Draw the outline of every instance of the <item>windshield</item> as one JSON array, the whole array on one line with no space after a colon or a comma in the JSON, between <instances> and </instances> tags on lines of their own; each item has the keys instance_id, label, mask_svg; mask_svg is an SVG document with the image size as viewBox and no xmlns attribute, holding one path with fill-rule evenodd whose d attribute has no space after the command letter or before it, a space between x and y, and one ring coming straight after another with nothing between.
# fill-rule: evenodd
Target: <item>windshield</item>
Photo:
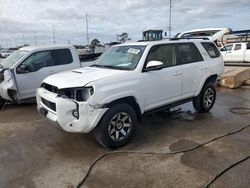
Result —
<instances>
[{"instance_id":1,"label":"windshield","mask_svg":"<svg viewBox=\"0 0 250 188\"><path fill-rule=\"evenodd\" d=\"M25 56L28 52L28 51L19 50L13 53L5 59L0 63L0 67L6 68L10 68L13 65L20 59Z\"/></svg>"},{"instance_id":2,"label":"windshield","mask_svg":"<svg viewBox=\"0 0 250 188\"><path fill-rule=\"evenodd\" d=\"M104 68L108 68L124 70L134 70L137 66L144 51L145 47L146 46L136 45L130 45L126 46L116 46L112 47L97 59L96 63L92 66Z\"/></svg>"}]
</instances>

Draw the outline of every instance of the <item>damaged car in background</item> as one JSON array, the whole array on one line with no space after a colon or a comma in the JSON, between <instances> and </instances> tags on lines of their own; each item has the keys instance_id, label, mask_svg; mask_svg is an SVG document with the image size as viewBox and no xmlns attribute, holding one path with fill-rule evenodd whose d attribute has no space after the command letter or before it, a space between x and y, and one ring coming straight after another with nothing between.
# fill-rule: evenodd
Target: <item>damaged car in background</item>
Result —
<instances>
[{"instance_id":1,"label":"damaged car in background","mask_svg":"<svg viewBox=\"0 0 250 188\"><path fill-rule=\"evenodd\" d=\"M35 96L36 90L40 85L41 81L50 75L60 72L73 69L82 67L76 50L73 46L69 45L54 46L40 46L32 47L30 46L22 48L13 53L5 59L0 63L0 106L4 104L5 101L15 102L18 103L30 101L35 101Z\"/></svg>"}]
</instances>

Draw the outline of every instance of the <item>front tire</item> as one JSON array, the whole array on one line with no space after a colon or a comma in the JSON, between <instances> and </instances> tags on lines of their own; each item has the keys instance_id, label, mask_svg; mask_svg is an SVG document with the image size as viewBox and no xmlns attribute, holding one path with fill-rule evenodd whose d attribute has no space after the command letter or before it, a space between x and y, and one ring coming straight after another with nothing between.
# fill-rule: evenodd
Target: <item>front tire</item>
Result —
<instances>
[{"instance_id":1,"label":"front tire","mask_svg":"<svg viewBox=\"0 0 250 188\"><path fill-rule=\"evenodd\" d=\"M199 95L193 99L193 105L195 109L196 110L200 113L205 113L210 111L214 105L216 98L216 93L215 84L210 82L203 86L203 87Z\"/></svg>"},{"instance_id":2,"label":"front tire","mask_svg":"<svg viewBox=\"0 0 250 188\"><path fill-rule=\"evenodd\" d=\"M0 108L2 108L5 102L0 96Z\"/></svg>"},{"instance_id":3,"label":"front tire","mask_svg":"<svg viewBox=\"0 0 250 188\"><path fill-rule=\"evenodd\" d=\"M102 145L109 148L113 149L121 147L127 144L132 138L136 129L137 121L135 110L129 105L124 103L120 104L117 104L110 108L104 115L98 125L94 130L94 134L97 141Z\"/></svg>"}]
</instances>

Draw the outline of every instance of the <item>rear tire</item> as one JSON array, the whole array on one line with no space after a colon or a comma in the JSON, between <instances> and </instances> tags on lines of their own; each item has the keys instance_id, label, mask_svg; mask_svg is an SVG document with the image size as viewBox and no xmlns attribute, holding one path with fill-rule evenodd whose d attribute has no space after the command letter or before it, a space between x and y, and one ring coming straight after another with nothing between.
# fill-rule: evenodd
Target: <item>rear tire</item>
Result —
<instances>
[{"instance_id":1,"label":"rear tire","mask_svg":"<svg viewBox=\"0 0 250 188\"><path fill-rule=\"evenodd\" d=\"M129 143L133 136L137 125L137 120L135 111L130 105L123 103L121 104L117 104L110 108L104 115L98 125L94 130L94 134L97 141L102 145L109 148L113 149L121 147Z\"/></svg>"},{"instance_id":2,"label":"rear tire","mask_svg":"<svg viewBox=\"0 0 250 188\"><path fill-rule=\"evenodd\" d=\"M193 105L195 109L196 110L200 113L205 113L210 111L214 105L216 98L216 93L215 84L211 82L206 84L205 84L202 89L199 95L193 99Z\"/></svg>"}]
</instances>

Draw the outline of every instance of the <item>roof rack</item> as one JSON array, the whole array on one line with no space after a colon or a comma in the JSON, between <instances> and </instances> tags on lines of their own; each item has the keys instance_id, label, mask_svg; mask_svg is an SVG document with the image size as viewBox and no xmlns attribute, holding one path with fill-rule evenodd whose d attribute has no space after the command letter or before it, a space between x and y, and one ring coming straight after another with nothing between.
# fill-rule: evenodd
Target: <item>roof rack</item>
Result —
<instances>
[{"instance_id":1,"label":"roof rack","mask_svg":"<svg viewBox=\"0 0 250 188\"><path fill-rule=\"evenodd\" d=\"M183 40L183 39L187 40L191 39L204 40L211 40L209 38L205 37L200 38L194 37L191 37L187 38L168 38L166 39L173 40ZM164 37L164 39L165 39L165 38Z\"/></svg>"},{"instance_id":2,"label":"roof rack","mask_svg":"<svg viewBox=\"0 0 250 188\"><path fill-rule=\"evenodd\" d=\"M191 37L187 38L162 38L162 40L167 40L173 41L177 40L175 41L180 40L188 40L192 39L203 40L210 40L210 39L206 37L200 38L194 37ZM139 40L136 42L148 42L161 41L161 40Z\"/></svg>"}]
</instances>

